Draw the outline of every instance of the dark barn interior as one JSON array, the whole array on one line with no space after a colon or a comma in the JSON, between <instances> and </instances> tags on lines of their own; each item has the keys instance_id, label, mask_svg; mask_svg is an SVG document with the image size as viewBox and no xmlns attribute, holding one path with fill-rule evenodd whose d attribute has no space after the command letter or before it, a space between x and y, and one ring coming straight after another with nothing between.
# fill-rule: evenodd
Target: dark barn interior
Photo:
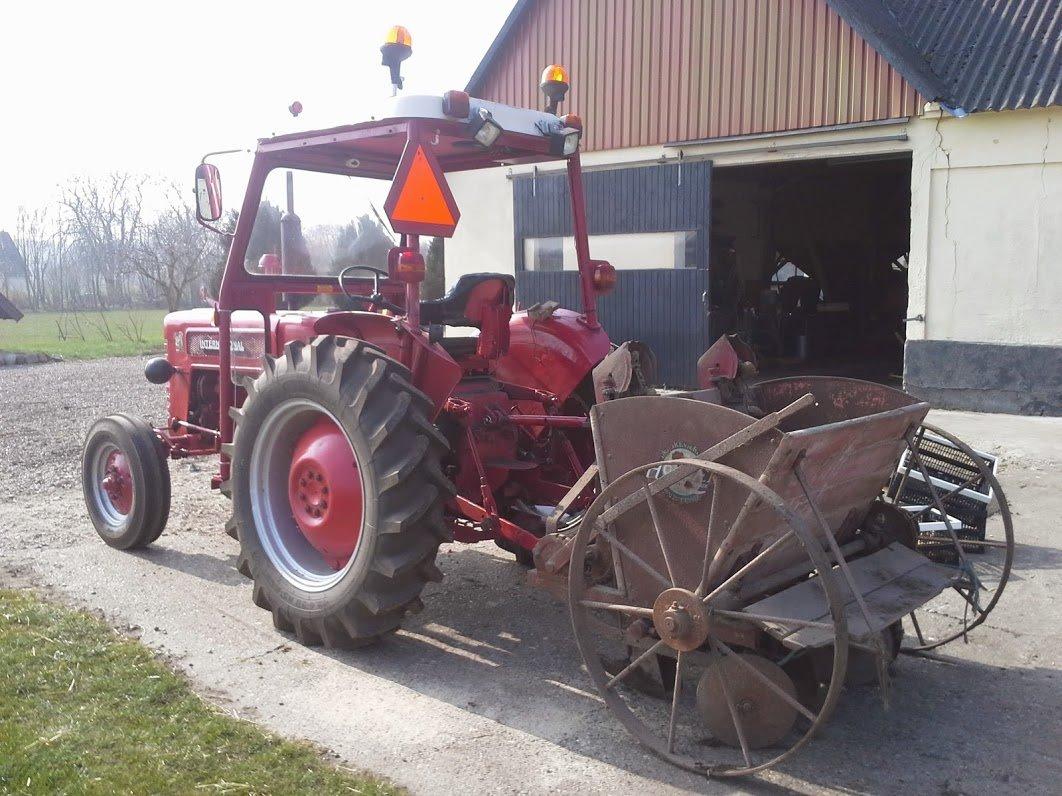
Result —
<instances>
[{"instance_id":1,"label":"dark barn interior","mask_svg":"<svg viewBox=\"0 0 1062 796\"><path fill-rule=\"evenodd\" d=\"M715 168L712 174L712 215L709 298L709 322L712 337L736 331L756 349L762 373L774 375L805 373L844 375L897 384L901 380L907 297L907 261L910 245L910 155L878 156Z\"/></svg>"}]
</instances>

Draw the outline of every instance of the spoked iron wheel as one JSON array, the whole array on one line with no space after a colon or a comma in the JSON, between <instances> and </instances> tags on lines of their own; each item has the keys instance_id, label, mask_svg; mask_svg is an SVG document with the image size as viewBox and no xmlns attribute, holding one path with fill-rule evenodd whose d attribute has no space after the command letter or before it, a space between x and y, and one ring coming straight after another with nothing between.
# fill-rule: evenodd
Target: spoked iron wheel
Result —
<instances>
[{"instance_id":1,"label":"spoked iron wheel","mask_svg":"<svg viewBox=\"0 0 1062 796\"><path fill-rule=\"evenodd\" d=\"M703 460L681 459L687 474L670 494L683 502L692 489L701 496L698 512L688 513L698 527L681 527L665 489L654 489L653 480L677 466L673 460L639 466L612 482L591 505L575 538L570 568L569 599L576 641L590 676L607 705L627 730L659 756L688 770L712 776L745 776L778 764L806 743L831 713L843 686L848 652L848 633L838 584L821 545L777 494L738 470ZM822 701L812 707L799 702L795 685L781 665L796 655L776 638L809 631L832 643L832 668ZM718 574L711 566L716 553L741 537L744 511L728 518L714 504L723 487L746 506L767 505L779 533L739 563ZM818 577L828 610L827 619L801 620L741 611L763 597L805 577ZM655 699L637 688L648 664L658 666L667 696ZM627 512L643 512L645 527L623 521ZM778 577L781 567L794 575ZM612 566L602 566L611 555Z\"/></svg>"},{"instance_id":2,"label":"spoked iron wheel","mask_svg":"<svg viewBox=\"0 0 1062 796\"><path fill-rule=\"evenodd\" d=\"M997 604L1009 579L1015 546L1012 519L1008 503L997 478L973 450L954 436L932 425L925 424L908 437L908 460L901 479L918 478L928 493L927 505L913 515L916 522L935 522L936 530L918 532L917 549L936 563L956 568L955 582L940 595L906 618L911 634L906 637L903 650L924 651L941 646L966 635L984 621ZM948 486L932 477L932 469L917 452L927 432L952 444L978 471L958 486ZM981 480L990 487L998 506L998 514L988 518L983 539L970 532L956 516L962 514L963 502L970 500L960 492ZM895 491L898 495L903 489L902 484Z\"/></svg>"}]
</instances>

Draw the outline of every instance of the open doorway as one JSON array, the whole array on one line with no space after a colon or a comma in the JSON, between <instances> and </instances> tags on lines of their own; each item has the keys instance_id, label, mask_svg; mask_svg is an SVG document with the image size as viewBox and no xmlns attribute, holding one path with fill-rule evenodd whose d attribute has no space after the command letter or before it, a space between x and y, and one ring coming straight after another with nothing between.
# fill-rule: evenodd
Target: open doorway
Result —
<instances>
[{"instance_id":1,"label":"open doorway","mask_svg":"<svg viewBox=\"0 0 1062 796\"><path fill-rule=\"evenodd\" d=\"M763 375L820 374L843 375L896 384L901 381L907 298L907 260L910 247L910 155L899 154L716 168L713 173L709 316L712 337L736 331L755 348Z\"/></svg>"}]
</instances>

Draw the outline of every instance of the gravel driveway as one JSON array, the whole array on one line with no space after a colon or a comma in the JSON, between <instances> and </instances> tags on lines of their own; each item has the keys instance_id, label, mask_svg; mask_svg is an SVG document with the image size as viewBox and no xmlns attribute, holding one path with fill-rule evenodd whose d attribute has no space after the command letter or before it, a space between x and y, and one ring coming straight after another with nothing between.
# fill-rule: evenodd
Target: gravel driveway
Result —
<instances>
[{"instance_id":1,"label":"gravel driveway","mask_svg":"<svg viewBox=\"0 0 1062 796\"><path fill-rule=\"evenodd\" d=\"M122 410L157 421L165 412L164 391L145 382L140 358L0 369L0 580L37 585L104 613L174 660L201 693L233 712L285 734L315 740L348 766L369 769L421 793L667 792L672 791L733 792L734 785L695 779L645 754L608 714L581 671L564 606L524 584L523 570L492 544L444 547L439 562L446 578L425 593L426 609L401 633L378 646L354 653L307 649L273 630L268 614L250 604L250 583L234 571L236 544L222 533L228 502L207 488L214 461L173 463L173 510L167 530L152 549L134 554L112 551L98 540L84 514L79 485L79 445L93 419ZM988 626L946 649L940 661L900 658L887 712L872 689L850 689L825 732L781 770L741 786L757 792L779 787L800 792L1055 793L1062 778L1062 610L1055 598L1062 589L1062 553L1056 529L1062 506L1058 469L1062 462L1062 422L1037 425L1012 424L1042 456L1009 461L1002 477L1016 509L1019 540L1014 579ZM960 431L976 444L992 424L976 416Z\"/></svg>"}]
</instances>

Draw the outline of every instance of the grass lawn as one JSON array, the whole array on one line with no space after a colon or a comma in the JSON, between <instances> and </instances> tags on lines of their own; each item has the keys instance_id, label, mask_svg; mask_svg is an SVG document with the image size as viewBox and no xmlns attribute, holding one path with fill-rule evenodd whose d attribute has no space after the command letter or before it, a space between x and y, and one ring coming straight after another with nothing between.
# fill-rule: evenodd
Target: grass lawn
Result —
<instances>
[{"instance_id":1,"label":"grass lawn","mask_svg":"<svg viewBox=\"0 0 1062 796\"><path fill-rule=\"evenodd\" d=\"M314 793L394 794L400 791L366 777L338 770L323 762L309 745L282 740L213 708L192 692L183 679L157 660L143 645L118 635L104 623L84 613L41 601L28 593L0 590L0 793Z\"/></svg>"},{"instance_id":2,"label":"grass lawn","mask_svg":"<svg viewBox=\"0 0 1062 796\"><path fill-rule=\"evenodd\" d=\"M96 358L112 356L128 356L162 351L162 320L167 311L150 309L146 310L114 310L105 312L49 313L29 313L17 323L6 320L0 321L0 351L17 352L38 352L70 358ZM63 340L60 334L60 326L63 330Z\"/></svg>"}]
</instances>

